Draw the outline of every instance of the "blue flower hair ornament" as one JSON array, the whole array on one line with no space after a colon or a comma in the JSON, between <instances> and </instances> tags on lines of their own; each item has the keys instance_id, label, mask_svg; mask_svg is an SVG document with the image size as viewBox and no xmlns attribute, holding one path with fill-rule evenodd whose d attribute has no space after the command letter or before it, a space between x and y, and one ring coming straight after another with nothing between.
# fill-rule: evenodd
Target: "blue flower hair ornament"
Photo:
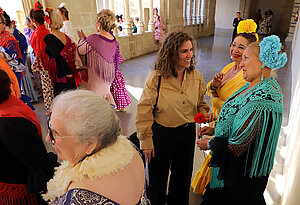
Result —
<instances>
[{"instance_id":1,"label":"blue flower hair ornament","mask_svg":"<svg viewBox=\"0 0 300 205\"><path fill-rule=\"evenodd\" d=\"M260 46L260 50L259 59L263 64L272 69L278 69L282 67L286 64L287 60L287 54L284 52L283 54L281 51L282 44L280 43L280 39L279 37L275 35L272 35L268 37L265 37L259 45Z\"/></svg>"}]
</instances>

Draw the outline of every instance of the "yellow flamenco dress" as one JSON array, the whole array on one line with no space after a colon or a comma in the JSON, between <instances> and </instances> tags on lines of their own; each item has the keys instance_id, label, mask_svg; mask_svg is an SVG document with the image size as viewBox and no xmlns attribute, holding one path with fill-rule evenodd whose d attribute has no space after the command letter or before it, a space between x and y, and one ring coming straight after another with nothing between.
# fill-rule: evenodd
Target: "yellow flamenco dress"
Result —
<instances>
[{"instance_id":1,"label":"yellow flamenco dress","mask_svg":"<svg viewBox=\"0 0 300 205\"><path fill-rule=\"evenodd\" d=\"M218 117L222 106L223 104L226 100L228 98L246 84L246 82L243 78L243 72L241 69L235 76L222 86L216 90L218 97L213 97L212 94L213 91L209 88L212 82L211 80L207 85L207 89L206 94L210 96L211 96L212 109L212 113L213 113ZM211 169L212 168L208 167L208 162L209 164L211 158L211 154L209 153L206 157L202 164L200 168L197 172L191 184L194 193L202 194L203 195L204 194L206 189L205 188L210 181L211 173ZM226 74L231 69L235 66L235 62L232 62L223 68L222 73ZM214 127L215 122L212 122L210 127Z\"/></svg>"}]
</instances>

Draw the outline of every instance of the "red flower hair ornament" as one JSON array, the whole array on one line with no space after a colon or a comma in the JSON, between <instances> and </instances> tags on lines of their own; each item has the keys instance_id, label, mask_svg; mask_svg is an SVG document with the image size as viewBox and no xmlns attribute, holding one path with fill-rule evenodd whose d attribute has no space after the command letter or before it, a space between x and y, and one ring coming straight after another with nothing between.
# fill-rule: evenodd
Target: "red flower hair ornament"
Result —
<instances>
[{"instance_id":1,"label":"red flower hair ornament","mask_svg":"<svg viewBox=\"0 0 300 205\"><path fill-rule=\"evenodd\" d=\"M35 3L34 10L34 11L38 11L43 10L43 8L42 4L38 1Z\"/></svg>"},{"instance_id":2,"label":"red flower hair ornament","mask_svg":"<svg viewBox=\"0 0 300 205\"><path fill-rule=\"evenodd\" d=\"M50 25L51 23L50 13L53 11L53 8L49 7L48 9L47 7L44 13L45 14L44 19L47 24Z\"/></svg>"},{"instance_id":3,"label":"red flower hair ornament","mask_svg":"<svg viewBox=\"0 0 300 205\"><path fill-rule=\"evenodd\" d=\"M3 15L4 15L4 11L0 6L0 14Z\"/></svg>"},{"instance_id":4,"label":"red flower hair ornament","mask_svg":"<svg viewBox=\"0 0 300 205\"><path fill-rule=\"evenodd\" d=\"M194 116L194 118L195 122L200 123L204 123L205 121L205 117L203 113L196 113L198 114Z\"/></svg>"},{"instance_id":5,"label":"red flower hair ornament","mask_svg":"<svg viewBox=\"0 0 300 205\"><path fill-rule=\"evenodd\" d=\"M50 15L45 15L44 18L45 22L49 25L51 24L51 20L49 16Z\"/></svg>"}]
</instances>

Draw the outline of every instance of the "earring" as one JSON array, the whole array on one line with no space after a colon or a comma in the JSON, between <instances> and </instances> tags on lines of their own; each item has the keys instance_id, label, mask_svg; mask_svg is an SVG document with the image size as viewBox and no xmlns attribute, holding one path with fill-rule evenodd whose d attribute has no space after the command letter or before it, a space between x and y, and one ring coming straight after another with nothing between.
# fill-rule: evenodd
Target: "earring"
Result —
<instances>
[{"instance_id":1,"label":"earring","mask_svg":"<svg viewBox=\"0 0 300 205\"><path fill-rule=\"evenodd\" d=\"M261 66L262 70L265 66L263 65Z\"/></svg>"}]
</instances>

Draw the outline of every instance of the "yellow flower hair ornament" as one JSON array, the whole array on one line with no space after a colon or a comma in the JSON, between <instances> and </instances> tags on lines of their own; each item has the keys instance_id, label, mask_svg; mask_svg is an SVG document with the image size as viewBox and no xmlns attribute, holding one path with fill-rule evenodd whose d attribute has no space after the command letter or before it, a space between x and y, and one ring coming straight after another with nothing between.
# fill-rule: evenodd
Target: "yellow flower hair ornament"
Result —
<instances>
[{"instance_id":1,"label":"yellow flower hair ornament","mask_svg":"<svg viewBox=\"0 0 300 205\"><path fill-rule=\"evenodd\" d=\"M238 34L243 33L248 33L252 34L256 36L257 41L259 41L259 39L257 33L256 34L257 25L254 21L253 19L248 19L240 21L237 28L237 32Z\"/></svg>"}]
</instances>

